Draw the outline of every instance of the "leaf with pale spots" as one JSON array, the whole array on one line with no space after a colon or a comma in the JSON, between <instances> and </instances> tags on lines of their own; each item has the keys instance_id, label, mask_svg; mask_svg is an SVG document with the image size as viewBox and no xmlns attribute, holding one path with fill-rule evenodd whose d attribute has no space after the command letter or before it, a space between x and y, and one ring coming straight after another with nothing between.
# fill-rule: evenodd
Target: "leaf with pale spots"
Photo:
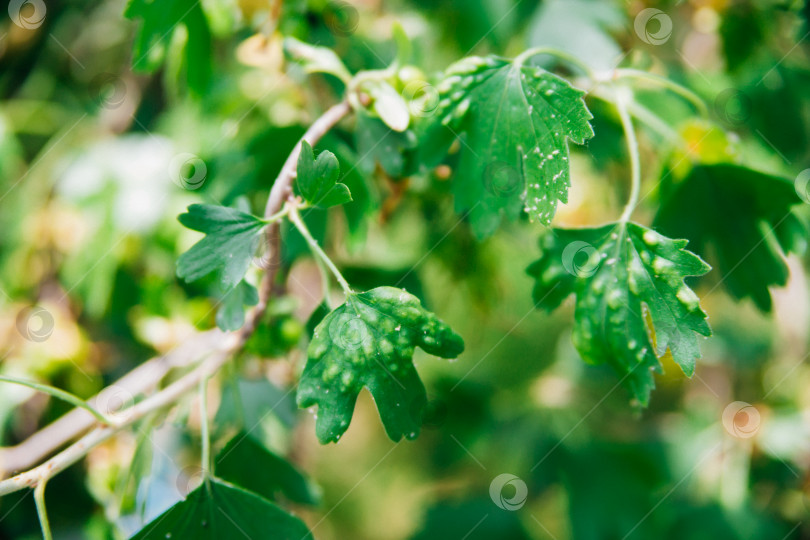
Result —
<instances>
[{"instance_id":1,"label":"leaf with pale spots","mask_svg":"<svg viewBox=\"0 0 810 540\"><path fill-rule=\"evenodd\" d=\"M261 239L261 232L267 222L260 218L237 209L211 204L192 204L186 213L178 216L177 220L190 229L205 233L205 237L180 256L177 262L177 276L188 282L195 281L213 272L217 273L223 290L230 291L245 276Z\"/></svg>"},{"instance_id":2,"label":"leaf with pale spots","mask_svg":"<svg viewBox=\"0 0 810 540\"><path fill-rule=\"evenodd\" d=\"M450 67L439 87L440 99L434 122L425 131L422 146L422 158L428 165L435 165L441 160L456 137L460 137L460 157L454 181L454 190L457 211L468 214L474 231L479 238L490 236L498 226L503 214L514 220L522 208L545 225L550 225L559 201L566 203L570 184L568 140L581 144L594 135L589 122L592 117L583 100L584 92L573 87L566 81L540 68L491 57L468 57Z\"/></svg>"},{"instance_id":3,"label":"leaf with pale spots","mask_svg":"<svg viewBox=\"0 0 810 540\"><path fill-rule=\"evenodd\" d=\"M339 176L339 164L337 158L332 152L327 151L321 152L316 159L313 150L309 143L303 140L297 167L297 185L299 192L305 201L314 206L321 208L326 208L350 202L352 198L349 189L345 184L338 182Z\"/></svg>"},{"instance_id":4,"label":"leaf with pale spots","mask_svg":"<svg viewBox=\"0 0 810 540\"><path fill-rule=\"evenodd\" d=\"M652 230L634 223L619 223L598 228L576 229L553 229L541 239L541 258L526 270L535 279L534 298L538 307L553 311L570 294L576 294L575 321L572 340L583 359L589 363L611 365L637 401L646 407L654 382L652 371L661 371L660 357L668 351L687 376L693 376L700 353L697 335L710 336L711 332L697 295L683 282L686 277L703 275L711 268L697 256L685 249L688 241L670 239Z\"/></svg>"},{"instance_id":5,"label":"leaf with pale spots","mask_svg":"<svg viewBox=\"0 0 810 540\"><path fill-rule=\"evenodd\" d=\"M421 427L423 411L427 403L426 392L413 364L413 356L416 346L433 355L445 358L455 358L464 350L463 341L450 327L424 308L418 298L398 288L379 287L366 292L350 294L345 303L327 315L315 329L308 351L308 360L299 385L297 396L299 407L305 408L318 405L316 432L321 443L336 442L348 428L359 392L364 387L368 389L375 401L387 434L394 441L417 436Z\"/></svg>"}]
</instances>

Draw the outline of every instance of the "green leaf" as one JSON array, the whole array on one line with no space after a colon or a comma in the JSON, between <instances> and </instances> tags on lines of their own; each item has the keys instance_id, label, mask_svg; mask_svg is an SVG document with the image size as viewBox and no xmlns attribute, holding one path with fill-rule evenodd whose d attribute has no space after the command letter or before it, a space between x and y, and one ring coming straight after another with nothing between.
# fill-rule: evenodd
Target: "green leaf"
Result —
<instances>
[{"instance_id":1,"label":"green leaf","mask_svg":"<svg viewBox=\"0 0 810 540\"><path fill-rule=\"evenodd\" d=\"M392 36L393 40L396 44L397 53L395 63L396 66L401 67L406 65L411 61L413 54L413 47L411 41L401 23L397 21L395 21L392 26Z\"/></svg>"},{"instance_id":2,"label":"green leaf","mask_svg":"<svg viewBox=\"0 0 810 540\"><path fill-rule=\"evenodd\" d=\"M306 323L306 329L309 335L310 334L314 333L315 328L319 325L324 318L329 314L330 310L328 305L323 300L313 311L308 319Z\"/></svg>"},{"instance_id":3,"label":"green leaf","mask_svg":"<svg viewBox=\"0 0 810 540\"><path fill-rule=\"evenodd\" d=\"M674 186L666 184L662 187L664 201L653 223L664 233L682 236L690 240L694 250L700 253L712 252L723 283L731 295L739 299L750 297L761 311L770 311L772 303L768 287L785 285L790 274L784 259L785 252L803 253L807 243L807 229L791 210L792 206L801 202L793 183L787 179L762 173L740 166L728 164L696 166L686 178Z\"/></svg>"},{"instance_id":4,"label":"green leaf","mask_svg":"<svg viewBox=\"0 0 810 540\"><path fill-rule=\"evenodd\" d=\"M658 358L669 349L675 362L691 377L700 354L697 334L709 336L711 332L696 295L684 282L685 277L703 275L711 269L700 258L685 249L687 240L673 240L645 227L632 223L618 223L598 228L578 229L554 229L541 240L542 257L528 268L528 273L535 278L534 297L537 306L549 310L555 309L570 294L576 294L575 320L573 341L582 358L589 363L611 365L640 404L647 406L654 381L651 370L662 370ZM648 334L648 316L652 326Z\"/></svg>"},{"instance_id":5,"label":"green leaf","mask_svg":"<svg viewBox=\"0 0 810 540\"><path fill-rule=\"evenodd\" d=\"M418 145L418 140L413 130L407 130L403 132L397 132L389 128L382 120L363 113L357 113L357 127L355 131L355 137L359 159L359 166L368 173L372 172L378 162L387 174L395 178L400 178L411 175L416 171L414 151Z\"/></svg>"},{"instance_id":6,"label":"green leaf","mask_svg":"<svg viewBox=\"0 0 810 540\"><path fill-rule=\"evenodd\" d=\"M352 200L350 191L346 185L338 182L339 176L339 167L338 160L332 152L326 151L320 153L316 159L312 148L307 142L303 140L297 167L297 185L300 193L305 201L317 207L324 208L343 204Z\"/></svg>"},{"instance_id":7,"label":"green leaf","mask_svg":"<svg viewBox=\"0 0 810 540\"><path fill-rule=\"evenodd\" d=\"M568 140L581 144L594 135L589 122L592 116L584 104L582 91L574 88L566 81L542 69L489 56L467 58L450 67L439 87L440 99L435 122L427 129L423 141L423 160L429 164L437 164L458 134L462 137L460 156L454 184L457 212L468 212L473 229L479 238L493 234L504 214L513 219L522 208L545 225L550 224L559 202L567 203L569 185Z\"/></svg>"},{"instance_id":8,"label":"green leaf","mask_svg":"<svg viewBox=\"0 0 810 540\"><path fill-rule=\"evenodd\" d=\"M196 0L130 0L125 11L125 17L132 19L141 19L142 23L137 33L133 54L133 68L137 71L153 72L160 67L166 56L166 52L174 34L181 25L185 28L187 35L184 51L185 62L189 88L198 95L203 95L208 85L211 74L211 37L208 23L201 3Z\"/></svg>"},{"instance_id":9,"label":"green leaf","mask_svg":"<svg viewBox=\"0 0 810 540\"><path fill-rule=\"evenodd\" d=\"M286 460L268 450L247 433L239 432L226 445L215 460L216 472L218 477L258 494L270 500L277 500L279 493L292 502L316 506L320 500L320 490L305 476Z\"/></svg>"},{"instance_id":10,"label":"green leaf","mask_svg":"<svg viewBox=\"0 0 810 540\"><path fill-rule=\"evenodd\" d=\"M342 305L328 314L316 328L308 350L308 360L299 385L297 399L299 407L306 408L315 405L319 407L316 430L321 443L336 442L348 428L358 394L363 387L368 389L375 401L388 436L396 442L403 437L415 438L420 430L423 410L427 402L425 389L417 373L412 360L416 345L431 354L445 358L455 358L464 350L463 340L432 313L423 308L418 298L398 288L379 287L363 293L352 293Z\"/></svg>"},{"instance_id":11,"label":"green leaf","mask_svg":"<svg viewBox=\"0 0 810 540\"><path fill-rule=\"evenodd\" d=\"M312 535L302 521L276 505L254 494L214 478L204 482L188 496L186 500L177 503L133 536L133 540L142 540L160 538L211 540L246 538L271 538L279 540L298 540L311 539Z\"/></svg>"},{"instance_id":12,"label":"green leaf","mask_svg":"<svg viewBox=\"0 0 810 540\"><path fill-rule=\"evenodd\" d=\"M348 204L341 207L346 217L347 231L347 247L352 253L365 242L369 224L380 209L382 197L379 192L378 182L371 173L374 167L373 161L368 168L363 165L370 165L358 159L359 155L349 143L336 136L332 136L323 142L333 150L340 162L346 164L346 172L342 174L341 181L348 186L352 196L352 204ZM372 119L391 135L396 133L376 119ZM363 115L358 113L355 137L361 131L360 120Z\"/></svg>"},{"instance_id":13,"label":"green leaf","mask_svg":"<svg viewBox=\"0 0 810 540\"><path fill-rule=\"evenodd\" d=\"M214 424L219 427L237 428L245 430L249 429L254 437L262 441L266 440L271 435L266 428L268 419L272 423L277 419L284 427L291 428L295 425L298 412L292 392L287 389L273 385L265 377L257 379L239 379L233 383L224 386L219 408L214 419Z\"/></svg>"},{"instance_id":14,"label":"green leaf","mask_svg":"<svg viewBox=\"0 0 810 540\"><path fill-rule=\"evenodd\" d=\"M389 128L396 132L403 132L408 128L410 121L410 112L408 106L405 100L394 87L386 81L378 80L370 81L363 85L363 90L367 91L373 100L371 105L372 109Z\"/></svg>"},{"instance_id":15,"label":"green leaf","mask_svg":"<svg viewBox=\"0 0 810 540\"><path fill-rule=\"evenodd\" d=\"M235 331L243 326L245 313L244 306L255 306L259 301L258 292L255 287L243 280L234 289L226 293L218 310L216 316L216 322L218 327L224 331Z\"/></svg>"},{"instance_id":16,"label":"green leaf","mask_svg":"<svg viewBox=\"0 0 810 540\"><path fill-rule=\"evenodd\" d=\"M213 272L217 272L223 289L228 291L241 281L246 273L260 241L262 228L267 224L262 219L236 209L214 205L194 204L188 207L187 213L179 215L178 220L187 228L205 233L205 237L180 256L177 262L177 276L188 282L197 280Z\"/></svg>"},{"instance_id":17,"label":"green leaf","mask_svg":"<svg viewBox=\"0 0 810 540\"><path fill-rule=\"evenodd\" d=\"M303 42L292 37L284 38L283 47L286 53L296 60L302 63L304 68L307 73L327 73L335 76L345 82L347 82L351 79L351 75L343 63L334 51L328 48L320 46L314 46Z\"/></svg>"}]
</instances>

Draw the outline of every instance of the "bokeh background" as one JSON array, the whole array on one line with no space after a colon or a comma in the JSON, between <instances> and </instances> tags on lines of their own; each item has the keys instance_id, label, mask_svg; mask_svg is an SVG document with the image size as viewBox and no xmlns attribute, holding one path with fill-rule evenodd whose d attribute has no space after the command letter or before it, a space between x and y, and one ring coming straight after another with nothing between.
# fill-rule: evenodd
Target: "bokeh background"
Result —
<instances>
[{"instance_id":1,"label":"bokeh background","mask_svg":"<svg viewBox=\"0 0 810 540\"><path fill-rule=\"evenodd\" d=\"M793 179L810 166L810 5L800 0L692 0L657 2L594 0L370 0L342 3L313 0L162 0L158 2L16 0L0 21L0 373L37 379L88 397L151 356L167 351L196 331L213 327L216 298L209 283L186 285L174 278L175 258L199 238L175 220L189 203L232 203L243 195L258 209L288 153L311 120L340 98L341 84L327 76L309 76L283 56L282 35L333 48L352 70L384 67L397 55L391 28L398 21L413 42L414 59L427 79L466 54L516 55L529 46L553 46L576 55L598 71L626 65L666 75L697 92L710 108L710 119L697 120L688 103L654 88L636 93L653 118L641 131L645 200L635 218L648 225L657 206L657 179L663 169L684 175L695 162L733 161ZM323 491L319 505L293 505L319 539L810 539L810 394L808 281L801 256L791 255L788 285L774 290L771 314L730 298L713 274L694 284L716 335L702 343L703 357L691 381L666 356L649 409L636 409L610 369L584 365L569 341L574 312L570 301L552 315L534 310L526 267L538 255L539 224L508 224L493 238L478 243L453 209L446 169L413 171L391 153L413 143L393 137L369 155L374 126L365 126L366 141L349 120L318 145L336 153L356 201L342 210L308 215L309 223L356 288L395 284L408 288L465 338L468 350L454 363L418 355L416 362L428 390L431 408L421 436L414 442L389 442L368 394L362 394L351 427L338 445L318 445L311 413L296 410L291 388L304 360L308 317L322 294L315 266L294 236L286 244L290 294L272 306L273 317L222 378L224 393L212 396L217 434L227 432L233 421L233 385L240 386L243 413L266 444L304 470ZM199 418L190 398L169 414L109 442L48 484L49 512L57 538L124 538L185 494L198 459ZM572 152L572 192L556 223L572 226L604 223L620 214L630 177L618 118L605 104L589 97L596 137ZM0 387L0 443L13 445L66 411L65 406L17 386ZM0 539L38 538L39 530L30 491L0 499ZM157 3L164 16L141 16Z\"/></svg>"}]
</instances>

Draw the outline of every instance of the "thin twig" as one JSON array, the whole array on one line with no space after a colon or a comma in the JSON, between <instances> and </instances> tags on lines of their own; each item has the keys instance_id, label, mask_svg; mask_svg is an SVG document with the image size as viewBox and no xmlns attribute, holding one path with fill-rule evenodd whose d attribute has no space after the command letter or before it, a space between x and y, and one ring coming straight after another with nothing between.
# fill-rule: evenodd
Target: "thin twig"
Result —
<instances>
[{"instance_id":1,"label":"thin twig","mask_svg":"<svg viewBox=\"0 0 810 540\"><path fill-rule=\"evenodd\" d=\"M43 479L37 486L34 493L35 504L43 535L43 540L53 540L53 536L51 530L46 508L45 497L45 490L47 482L47 479Z\"/></svg>"},{"instance_id":2,"label":"thin twig","mask_svg":"<svg viewBox=\"0 0 810 540\"><path fill-rule=\"evenodd\" d=\"M205 377L199 382L199 398L202 451L201 459L202 467L207 477L211 474L210 441L208 413L207 387L209 379Z\"/></svg>"},{"instance_id":3,"label":"thin twig","mask_svg":"<svg viewBox=\"0 0 810 540\"><path fill-rule=\"evenodd\" d=\"M8 383L23 386L47 394L88 412L98 421L105 424L114 423L108 418L104 414L97 410L79 397L71 393L52 386L28 380L5 376L0 376L0 383Z\"/></svg>"},{"instance_id":4,"label":"thin twig","mask_svg":"<svg viewBox=\"0 0 810 540\"><path fill-rule=\"evenodd\" d=\"M639 148L633 124L627 109L627 97L624 92L618 91L615 103L625 134L630 161L631 169L631 193L624 210L619 220L621 222L628 222L638 202L640 192L641 178Z\"/></svg>"},{"instance_id":5,"label":"thin twig","mask_svg":"<svg viewBox=\"0 0 810 540\"><path fill-rule=\"evenodd\" d=\"M170 370L188 366L196 362L216 346L226 336L220 330L215 329L200 333L195 333L170 352L151 359L138 366L88 401L91 406L106 402L117 392L125 392L134 397L152 392ZM0 478L12 473L30 468L46 458L96 425L95 419L83 409L74 409L33 434L16 446L0 448Z\"/></svg>"},{"instance_id":6,"label":"thin twig","mask_svg":"<svg viewBox=\"0 0 810 540\"><path fill-rule=\"evenodd\" d=\"M336 279L347 296L352 294L351 288L347 281L340 272L334 263L325 253L314 238L303 221L294 202L289 203L289 218L307 242L310 248L323 265L329 269Z\"/></svg>"}]
</instances>

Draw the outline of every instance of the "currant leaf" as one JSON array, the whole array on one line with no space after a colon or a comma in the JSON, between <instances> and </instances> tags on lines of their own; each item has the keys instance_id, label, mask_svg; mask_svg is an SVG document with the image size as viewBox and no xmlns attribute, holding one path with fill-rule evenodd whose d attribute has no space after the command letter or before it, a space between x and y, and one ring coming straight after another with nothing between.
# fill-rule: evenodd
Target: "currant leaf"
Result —
<instances>
[{"instance_id":1,"label":"currant leaf","mask_svg":"<svg viewBox=\"0 0 810 540\"><path fill-rule=\"evenodd\" d=\"M566 81L540 68L491 57L468 57L450 67L439 87L440 99L433 124L425 131L423 159L429 164L437 164L457 136L461 136L460 156L454 182L456 211L468 214L474 231L479 238L492 234L499 224L503 214L513 219L522 208L545 225L550 225L559 201L566 203L570 184L568 140L581 144L594 135L589 121L592 117L583 100L584 92L573 87Z\"/></svg>"},{"instance_id":2,"label":"currant leaf","mask_svg":"<svg viewBox=\"0 0 810 540\"><path fill-rule=\"evenodd\" d=\"M225 294L216 315L216 322L218 327L224 331L235 331L242 327L244 321L245 311L244 306L255 306L259 301L258 292L255 287L243 280L235 288Z\"/></svg>"},{"instance_id":3,"label":"currant leaf","mask_svg":"<svg viewBox=\"0 0 810 540\"><path fill-rule=\"evenodd\" d=\"M445 358L455 358L464 350L464 342L450 327L424 308L418 298L402 290L391 287L379 287L366 292L349 294L346 302L327 315L315 329L308 351L308 360L299 385L297 399L299 407L304 408L315 405L319 407L315 431L321 443L336 442L348 428L359 392L364 387L368 389L375 401L387 434L395 442L403 437L415 438L420 430L423 411L427 403L426 392L413 364L414 349L417 345L430 354Z\"/></svg>"},{"instance_id":4,"label":"currant leaf","mask_svg":"<svg viewBox=\"0 0 810 540\"><path fill-rule=\"evenodd\" d=\"M685 179L674 185L666 184L661 188L666 194L653 224L666 234L675 234L688 238L697 252L704 253L711 247L724 285L733 296L739 299L751 298L761 311L770 311L772 303L768 287L785 285L790 274L783 255L792 252L801 254L806 248L808 231L790 208L802 202L792 181L731 164L716 164L695 167Z\"/></svg>"},{"instance_id":5,"label":"currant leaf","mask_svg":"<svg viewBox=\"0 0 810 540\"><path fill-rule=\"evenodd\" d=\"M305 201L316 207L325 208L346 203L352 200L349 188L344 184L338 182L339 176L339 167L338 160L332 152L326 151L320 153L316 159L312 148L307 142L303 141L297 167L297 184L299 192Z\"/></svg>"},{"instance_id":6,"label":"currant leaf","mask_svg":"<svg viewBox=\"0 0 810 540\"><path fill-rule=\"evenodd\" d=\"M241 281L245 275L261 239L261 232L266 223L263 219L237 209L215 205L193 204L177 218L186 228L205 233L205 237L180 256L177 262L177 276L188 282L197 280L213 272L217 272L223 290L228 291Z\"/></svg>"},{"instance_id":7,"label":"currant leaf","mask_svg":"<svg viewBox=\"0 0 810 540\"><path fill-rule=\"evenodd\" d=\"M217 540L225 538L272 538L282 540L299 540L312 539L312 535L304 523L275 504L257 495L226 483L216 478L212 478L203 483L188 495L186 499L174 505L133 536L133 540L143 540L155 538L166 538L208 540Z\"/></svg>"},{"instance_id":8,"label":"currant leaf","mask_svg":"<svg viewBox=\"0 0 810 540\"><path fill-rule=\"evenodd\" d=\"M570 294L576 294L575 322L572 339L582 358L589 363L610 365L618 374L635 399L646 407L655 382L651 370L662 371L658 358L669 349L674 360L689 378L694 374L696 359L701 357L697 335L710 336L711 332L697 295L684 283L684 277L704 275L711 268L697 256L684 249L688 241L670 239L650 229L634 223L618 223L598 228L582 229L553 229L541 239L542 257L526 270L536 280L533 295L538 307L553 311ZM647 316L652 322L648 333Z\"/></svg>"}]
</instances>

